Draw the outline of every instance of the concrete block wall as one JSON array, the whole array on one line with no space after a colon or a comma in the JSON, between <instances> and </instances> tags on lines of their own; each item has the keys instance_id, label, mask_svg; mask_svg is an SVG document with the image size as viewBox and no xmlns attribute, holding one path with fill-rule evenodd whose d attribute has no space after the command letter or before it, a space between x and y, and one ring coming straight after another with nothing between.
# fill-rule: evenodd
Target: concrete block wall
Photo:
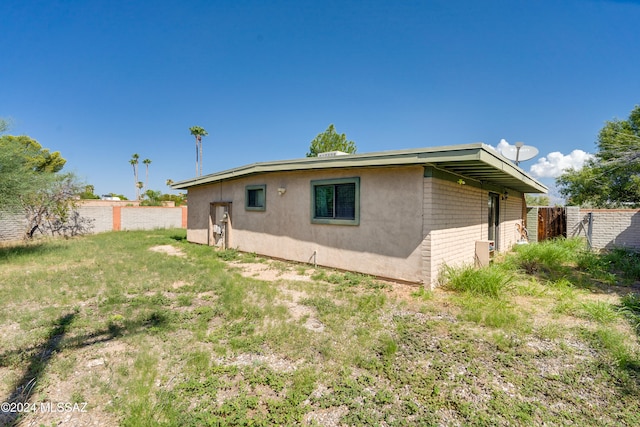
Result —
<instances>
[{"instance_id":1,"label":"concrete block wall","mask_svg":"<svg viewBox=\"0 0 640 427\"><path fill-rule=\"evenodd\" d=\"M118 207L113 209L114 213L114 228L116 227L118 211L120 211L120 230L133 230L163 228L179 228L183 227L183 207Z\"/></svg>"},{"instance_id":2,"label":"concrete block wall","mask_svg":"<svg viewBox=\"0 0 640 427\"><path fill-rule=\"evenodd\" d=\"M424 230L428 230L424 243L430 248L425 251L428 257L424 259L426 284L432 287L436 285L438 277L445 263L451 266L474 262L475 256L475 241L486 239L487 231L487 192L475 187L433 178L425 178L424 212L423 223Z\"/></svg>"},{"instance_id":3,"label":"concrete block wall","mask_svg":"<svg viewBox=\"0 0 640 427\"><path fill-rule=\"evenodd\" d=\"M568 206L565 207L566 213L566 220L567 222L566 227L567 233L567 237L574 237L579 236L582 232L582 237L584 234L582 228L582 221L584 217L579 206ZM537 226L537 211L536 213L536 228ZM536 241L537 239L537 229L536 231Z\"/></svg>"},{"instance_id":4,"label":"concrete block wall","mask_svg":"<svg viewBox=\"0 0 640 427\"><path fill-rule=\"evenodd\" d=\"M27 226L26 223L25 216L22 214L0 212L0 241L5 241L18 240L23 238L25 234Z\"/></svg>"},{"instance_id":5,"label":"concrete block wall","mask_svg":"<svg viewBox=\"0 0 640 427\"><path fill-rule=\"evenodd\" d=\"M594 249L612 249L618 247L630 248L636 250L640 250L640 209L579 209L579 215L567 216L567 224L568 234L572 236L580 236L587 237L588 227L588 215L591 214L592 226L591 244Z\"/></svg>"},{"instance_id":6,"label":"concrete block wall","mask_svg":"<svg viewBox=\"0 0 640 427\"><path fill-rule=\"evenodd\" d=\"M187 228L187 207L148 207L111 205L90 203L92 204L81 204L77 209L81 216L91 221L91 228L90 233L97 233L109 231L166 228ZM26 221L23 214L13 214L1 213L0 218L0 241L22 240L27 230Z\"/></svg>"},{"instance_id":7,"label":"concrete block wall","mask_svg":"<svg viewBox=\"0 0 640 427\"><path fill-rule=\"evenodd\" d=\"M475 263L475 241L488 240L488 205L489 191L481 188L433 178L425 178L423 190L424 211L423 222L423 232L425 236L423 242L422 255L425 284L432 287L436 286L438 278L444 265L452 266ZM522 223L522 194L510 189L508 199L500 199L500 226L499 231L500 251L508 251L517 241L519 236L516 225Z\"/></svg>"},{"instance_id":8,"label":"concrete block wall","mask_svg":"<svg viewBox=\"0 0 640 427\"><path fill-rule=\"evenodd\" d=\"M527 210L526 225L529 242L537 242L538 228L538 211L537 207L528 207Z\"/></svg>"},{"instance_id":9,"label":"concrete block wall","mask_svg":"<svg viewBox=\"0 0 640 427\"><path fill-rule=\"evenodd\" d=\"M510 189L508 198L504 199L500 201L500 252L508 251L518 242L520 235L517 226L523 224L523 202L522 194Z\"/></svg>"},{"instance_id":10,"label":"concrete block wall","mask_svg":"<svg viewBox=\"0 0 640 427\"><path fill-rule=\"evenodd\" d=\"M99 233L113 230L113 207L109 206L85 206L83 205L78 208L78 211L82 217L93 219L91 233Z\"/></svg>"}]
</instances>

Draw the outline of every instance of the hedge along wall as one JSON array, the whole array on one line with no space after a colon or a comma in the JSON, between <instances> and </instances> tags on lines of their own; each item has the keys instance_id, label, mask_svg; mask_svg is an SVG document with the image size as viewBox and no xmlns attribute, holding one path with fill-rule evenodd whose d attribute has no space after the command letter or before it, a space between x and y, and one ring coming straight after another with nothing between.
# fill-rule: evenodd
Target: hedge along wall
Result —
<instances>
[{"instance_id":1,"label":"hedge along wall","mask_svg":"<svg viewBox=\"0 0 640 427\"><path fill-rule=\"evenodd\" d=\"M586 237L590 240L591 244L594 249L612 249L618 247L622 247L640 250L640 209L580 209L579 214L567 215L567 232L568 236L579 236ZM591 235L589 236L589 228L591 228ZM589 221L591 221L591 227L589 227Z\"/></svg>"},{"instance_id":2,"label":"hedge along wall","mask_svg":"<svg viewBox=\"0 0 640 427\"><path fill-rule=\"evenodd\" d=\"M139 206L87 205L81 205L77 208L81 216L88 219L92 222L90 233L97 233L109 231L149 229L162 228L187 228L187 207L143 207ZM20 214L10 214L0 213L0 241L20 240L24 237L27 230L27 226L24 216Z\"/></svg>"}]
</instances>

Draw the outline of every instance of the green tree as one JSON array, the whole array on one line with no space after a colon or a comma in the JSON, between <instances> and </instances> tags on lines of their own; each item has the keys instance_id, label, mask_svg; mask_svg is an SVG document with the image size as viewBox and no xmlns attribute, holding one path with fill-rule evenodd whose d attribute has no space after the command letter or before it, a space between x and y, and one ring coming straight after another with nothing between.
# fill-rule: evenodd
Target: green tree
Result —
<instances>
[{"instance_id":1,"label":"green tree","mask_svg":"<svg viewBox=\"0 0 640 427\"><path fill-rule=\"evenodd\" d=\"M140 204L142 206L162 206L161 196L162 196L161 191L156 191L149 189L145 191L143 199Z\"/></svg>"},{"instance_id":2,"label":"green tree","mask_svg":"<svg viewBox=\"0 0 640 427\"><path fill-rule=\"evenodd\" d=\"M597 146L598 150L593 159L586 163L581 170L569 170L557 178L556 182L562 195L566 198L568 204L573 205L601 207L640 207L640 106L636 105L627 120L617 120L607 121L598 134Z\"/></svg>"},{"instance_id":3,"label":"green tree","mask_svg":"<svg viewBox=\"0 0 640 427\"><path fill-rule=\"evenodd\" d=\"M33 169L29 167L26 160L23 156L24 152L23 148L12 144L5 144L0 149L0 212L9 211L14 211L20 207L20 201L22 196L35 191L44 184L46 180L42 174L36 173Z\"/></svg>"},{"instance_id":4,"label":"green tree","mask_svg":"<svg viewBox=\"0 0 640 427\"><path fill-rule=\"evenodd\" d=\"M76 208L75 200L83 188L75 176L70 173L63 174L59 173L67 161L57 152L51 153L29 136L0 136L0 212L24 212L28 226L26 235L31 237L37 229L46 234L72 235L86 233L91 227L90 221L80 216Z\"/></svg>"},{"instance_id":5,"label":"green tree","mask_svg":"<svg viewBox=\"0 0 640 427\"><path fill-rule=\"evenodd\" d=\"M149 169L149 165L153 162L149 159L147 158L143 160L143 164L145 165L145 182L144 180L145 188L148 184L148 179Z\"/></svg>"},{"instance_id":6,"label":"green tree","mask_svg":"<svg viewBox=\"0 0 640 427\"><path fill-rule=\"evenodd\" d=\"M187 205L186 193L178 193L177 195L175 194L163 194L160 198L161 201L173 201L175 204L175 206Z\"/></svg>"},{"instance_id":7,"label":"green tree","mask_svg":"<svg viewBox=\"0 0 640 427\"><path fill-rule=\"evenodd\" d=\"M100 199L99 195L94 194L95 188L93 185L85 185L84 190L81 192L79 194L80 199L85 200L96 199Z\"/></svg>"},{"instance_id":8,"label":"green tree","mask_svg":"<svg viewBox=\"0 0 640 427\"><path fill-rule=\"evenodd\" d=\"M34 140L26 136L14 136L6 135L0 137L0 209L7 211L12 211L23 208L22 200L26 195L34 193L50 184L55 173L62 169L66 161L61 157L59 152L51 153ZM2 119L2 126L6 126L6 122Z\"/></svg>"},{"instance_id":9,"label":"green tree","mask_svg":"<svg viewBox=\"0 0 640 427\"><path fill-rule=\"evenodd\" d=\"M134 177L134 183L136 194L136 200L140 200L140 188L138 178L138 173L139 155L136 153L134 153L129 161L130 164L132 165Z\"/></svg>"},{"instance_id":10,"label":"green tree","mask_svg":"<svg viewBox=\"0 0 640 427\"><path fill-rule=\"evenodd\" d=\"M308 157L316 157L321 153L333 151L340 151L351 154L356 153L357 149L355 142L347 140L346 134L338 134L335 129L334 125L330 124L328 128L323 132L319 134L311 141L309 151L306 155Z\"/></svg>"},{"instance_id":11,"label":"green tree","mask_svg":"<svg viewBox=\"0 0 640 427\"><path fill-rule=\"evenodd\" d=\"M8 150L10 146L12 150L16 150L20 156L26 161L26 166L31 169L37 172L59 172L64 166L66 161L57 151L52 153L47 149L45 149L35 140L25 135L17 136L6 135L0 137L0 149Z\"/></svg>"},{"instance_id":12,"label":"green tree","mask_svg":"<svg viewBox=\"0 0 640 427\"><path fill-rule=\"evenodd\" d=\"M549 196L535 196L530 194L526 194L525 197L527 207L528 206L550 206L550 200Z\"/></svg>"},{"instance_id":13,"label":"green tree","mask_svg":"<svg viewBox=\"0 0 640 427\"><path fill-rule=\"evenodd\" d=\"M197 126L193 126L189 129L191 134L195 137L196 143L196 176L202 176L202 159L203 155L202 142L202 137L208 135L208 132L204 128Z\"/></svg>"}]
</instances>

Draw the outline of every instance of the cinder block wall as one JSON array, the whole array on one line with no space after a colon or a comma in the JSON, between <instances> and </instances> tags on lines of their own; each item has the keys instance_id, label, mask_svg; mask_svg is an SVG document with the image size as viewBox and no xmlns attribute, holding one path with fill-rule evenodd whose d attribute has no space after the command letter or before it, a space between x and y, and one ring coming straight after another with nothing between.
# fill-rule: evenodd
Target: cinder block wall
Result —
<instances>
[{"instance_id":1,"label":"cinder block wall","mask_svg":"<svg viewBox=\"0 0 640 427\"><path fill-rule=\"evenodd\" d=\"M154 207L118 206L94 203L88 204L82 204L77 209L81 216L90 219L92 227L89 233L97 233L115 230L130 230L164 228L186 228L187 222L187 207ZM27 230L26 221L23 214L14 214L0 213L0 241L22 240Z\"/></svg>"},{"instance_id":2,"label":"cinder block wall","mask_svg":"<svg viewBox=\"0 0 640 427\"><path fill-rule=\"evenodd\" d=\"M25 216L22 214L0 212L0 241L20 240L24 237L26 230L26 223Z\"/></svg>"},{"instance_id":3,"label":"cinder block wall","mask_svg":"<svg viewBox=\"0 0 640 427\"><path fill-rule=\"evenodd\" d=\"M594 249L612 249L616 247L623 247L640 250L640 209L580 209L579 215L567 216L567 227L569 235L587 237L589 216L591 212L592 224L592 229L591 244Z\"/></svg>"},{"instance_id":4,"label":"cinder block wall","mask_svg":"<svg viewBox=\"0 0 640 427\"><path fill-rule=\"evenodd\" d=\"M121 207L121 230L135 230L161 228L181 228L182 226L183 207Z\"/></svg>"},{"instance_id":5,"label":"cinder block wall","mask_svg":"<svg viewBox=\"0 0 640 427\"><path fill-rule=\"evenodd\" d=\"M82 217L92 219L92 233L99 233L113 230L113 206L79 206L78 211Z\"/></svg>"},{"instance_id":6,"label":"cinder block wall","mask_svg":"<svg viewBox=\"0 0 640 427\"><path fill-rule=\"evenodd\" d=\"M528 207L527 210L527 226L526 224L528 238L529 242L537 242L538 226L538 207Z\"/></svg>"},{"instance_id":7,"label":"cinder block wall","mask_svg":"<svg viewBox=\"0 0 640 427\"><path fill-rule=\"evenodd\" d=\"M489 191L468 185L461 185L455 182L432 178L425 178L423 199L424 204L423 228L425 236L423 243L422 256L425 282L432 287L436 285L438 277L445 263L451 266L475 263L475 241L488 239L488 205ZM518 236L516 224L522 221L522 194L509 189L509 197L505 200L500 200L500 226L499 231L500 251L507 251L517 242Z\"/></svg>"},{"instance_id":8,"label":"cinder block wall","mask_svg":"<svg viewBox=\"0 0 640 427\"><path fill-rule=\"evenodd\" d=\"M567 222L566 227L567 233L567 237L577 237L581 232L584 237L584 234L582 228L582 221L584 217L580 211L580 207L576 206L569 206L565 207L566 213L566 220ZM537 226L537 212L536 214L536 228ZM537 237L537 231L536 234Z\"/></svg>"}]
</instances>

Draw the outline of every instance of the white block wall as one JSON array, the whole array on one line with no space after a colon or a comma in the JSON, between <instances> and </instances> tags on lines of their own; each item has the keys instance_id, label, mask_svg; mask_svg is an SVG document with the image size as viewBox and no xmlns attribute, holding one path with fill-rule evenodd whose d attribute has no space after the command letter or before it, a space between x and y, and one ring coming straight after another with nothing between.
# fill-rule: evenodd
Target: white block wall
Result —
<instances>
[{"instance_id":1,"label":"white block wall","mask_svg":"<svg viewBox=\"0 0 640 427\"><path fill-rule=\"evenodd\" d=\"M423 228L425 236L422 252L424 274L427 285L434 286L444 265L454 266L465 264L475 264L475 241L488 239L488 205L489 191L471 186L434 178L425 178L423 199L424 204ZM500 200L500 224L499 233L500 251L509 250L517 241L518 237L516 223L522 223L522 194L509 189L509 197L505 200Z\"/></svg>"},{"instance_id":2,"label":"white block wall","mask_svg":"<svg viewBox=\"0 0 640 427\"><path fill-rule=\"evenodd\" d=\"M607 210L603 209L581 209L579 215L575 215L567 219L567 227L569 235L586 237L588 226L588 214L592 213L592 236L591 241L593 249L612 249L618 247L622 247L640 250L640 210L634 209L611 209Z\"/></svg>"},{"instance_id":3,"label":"white block wall","mask_svg":"<svg viewBox=\"0 0 640 427\"><path fill-rule=\"evenodd\" d=\"M182 228L182 207L171 208L165 207L123 207L121 211L121 230L135 230L161 228Z\"/></svg>"},{"instance_id":4,"label":"white block wall","mask_svg":"<svg viewBox=\"0 0 640 427\"><path fill-rule=\"evenodd\" d=\"M0 241L20 240L24 237L26 230L26 222L24 214L19 214L0 212Z\"/></svg>"}]
</instances>

